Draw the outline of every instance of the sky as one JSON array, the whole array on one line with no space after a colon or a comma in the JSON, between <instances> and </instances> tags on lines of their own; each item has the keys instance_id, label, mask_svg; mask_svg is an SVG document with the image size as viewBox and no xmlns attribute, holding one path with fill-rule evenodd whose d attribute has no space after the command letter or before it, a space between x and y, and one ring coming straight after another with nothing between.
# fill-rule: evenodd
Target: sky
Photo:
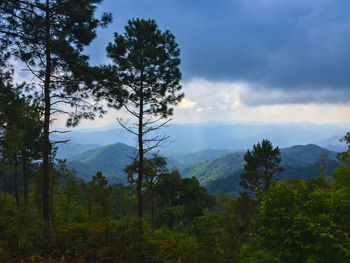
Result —
<instances>
[{"instance_id":1,"label":"sky","mask_svg":"<svg viewBox=\"0 0 350 263\"><path fill-rule=\"evenodd\" d=\"M154 19L162 30L170 30L175 36L181 51L182 86L186 97L175 110L173 122L184 123L215 121L244 121L289 122L309 121L316 123L349 123L350 119L350 5L349 0L203 0L106 0L98 7L98 14L110 11L113 15L113 23L106 29L98 30L97 38L85 51L90 55L92 64L108 63L105 48L113 39L113 32L123 33L128 19L135 18ZM113 122L122 112L112 112L92 123L84 122L83 126L101 126Z\"/></svg>"}]
</instances>

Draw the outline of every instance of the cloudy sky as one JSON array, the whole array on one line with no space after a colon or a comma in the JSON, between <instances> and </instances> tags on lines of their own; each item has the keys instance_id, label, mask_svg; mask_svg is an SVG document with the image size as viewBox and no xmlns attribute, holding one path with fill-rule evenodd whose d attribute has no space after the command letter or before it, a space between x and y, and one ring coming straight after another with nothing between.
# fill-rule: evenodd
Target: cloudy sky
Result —
<instances>
[{"instance_id":1,"label":"cloudy sky","mask_svg":"<svg viewBox=\"0 0 350 263\"><path fill-rule=\"evenodd\" d=\"M212 121L254 121L277 122L308 121L319 123L348 123L350 119L350 4L347 0L202 0L105 0L98 10L112 12L114 17L113 24L106 29L98 31L98 37L87 50L94 64L106 62L105 47L113 38L113 32L122 33L128 19L135 18L155 19L161 30L169 29L175 36L181 50L181 68L183 76L182 84L186 97L175 111L174 121L181 123ZM115 113L111 113L102 120L93 125L102 125L113 121Z\"/></svg>"}]
</instances>

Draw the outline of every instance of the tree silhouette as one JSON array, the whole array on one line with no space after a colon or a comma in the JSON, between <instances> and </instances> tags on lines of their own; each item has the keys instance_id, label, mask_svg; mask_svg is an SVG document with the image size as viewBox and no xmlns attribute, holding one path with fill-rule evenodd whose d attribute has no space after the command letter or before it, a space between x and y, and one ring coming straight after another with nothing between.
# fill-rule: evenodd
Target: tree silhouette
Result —
<instances>
[{"instance_id":1,"label":"tree silhouette","mask_svg":"<svg viewBox=\"0 0 350 263\"><path fill-rule=\"evenodd\" d=\"M265 139L260 143L260 142L256 145L254 145L252 151L247 150L247 151L244 157L245 162L244 169L244 173L241 174L241 185L246 189L253 191L267 191L273 181L276 174L283 171L283 169L280 165L281 159L280 155L280 151L278 147L274 148L269 140Z\"/></svg>"},{"instance_id":2,"label":"tree silhouette","mask_svg":"<svg viewBox=\"0 0 350 263\"><path fill-rule=\"evenodd\" d=\"M143 218L143 205L142 186L144 174L144 154L159 146L168 137L159 133L159 129L171 120L167 118L173 114L173 110L170 106L175 105L181 100L184 95L177 92L181 90L179 82L181 78L181 74L179 68L180 61L179 56L180 52L174 36L168 31L162 32L159 29L154 20L148 20L138 19L134 20L130 20L126 26L124 35L115 34L114 42L109 44L107 48L108 56L113 60L113 64L105 68L112 73L109 83L105 83L106 89L104 95L109 102L109 106L118 108L122 105L132 118L136 119L135 123L130 124L118 118L119 124L129 132L137 136L138 154L137 158L139 167L138 170L137 187L138 207L138 217ZM128 94L125 101L120 102L120 90L122 89Z\"/></svg>"}]
</instances>

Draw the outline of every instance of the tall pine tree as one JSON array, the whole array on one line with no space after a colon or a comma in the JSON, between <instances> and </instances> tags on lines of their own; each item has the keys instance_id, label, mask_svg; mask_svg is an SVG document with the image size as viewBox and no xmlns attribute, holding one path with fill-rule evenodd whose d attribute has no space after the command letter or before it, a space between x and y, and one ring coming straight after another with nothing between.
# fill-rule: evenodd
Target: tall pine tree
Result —
<instances>
[{"instance_id":1,"label":"tall pine tree","mask_svg":"<svg viewBox=\"0 0 350 263\"><path fill-rule=\"evenodd\" d=\"M122 35L116 33L114 42L109 44L107 48L108 56L112 59L113 63L109 68L112 72L112 76L106 86L105 95L111 107L119 108L121 104L135 121L133 124L128 124L119 119L119 123L128 131L137 137L138 153L137 159L138 163L137 193L138 201L138 217L143 218L143 204L142 185L144 177L144 154L159 146L161 142L165 140L167 136L159 134L159 129L171 119L167 119L173 114L173 109L171 106L175 105L184 97L183 93L178 93L181 89L180 81L181 77L181 73L179 68L180 60L180 51L173 35L169 31L161 32L154 20L134 19L136 20L130 20L125 28L125 33ZM125 101L120 102L120 92L121 88L128 95Z\"/></svg>"},{"instance_id":2,"label":"tall pine tree","mask_svg":"<svg viewBox=\"0 0 350 263\"><path fill-rule=\"evenodd\" d=\"M9 48L12 54L22 61L33 76L35 83L41 92L44 107L43 122L43 217L48 229L50 222L49 192L50 178L50 161L49 156L52 142L50 140L50 125L55 119L57 114L69 114L67 125L76 125L80 118L93 118L96 110L101 109L88 99L89 90L93 85L92 71L88 62L88 56L82 54L84 47L89 44L96 36L96 29L100 26L106 26L111 20L111 14L105 14L99 19L95 17L96 5L103 0L9 0L0 2L0 36L3 45ZM72 111L65 110L67 105L73 107Z\"/></svg>"}]
</instances>

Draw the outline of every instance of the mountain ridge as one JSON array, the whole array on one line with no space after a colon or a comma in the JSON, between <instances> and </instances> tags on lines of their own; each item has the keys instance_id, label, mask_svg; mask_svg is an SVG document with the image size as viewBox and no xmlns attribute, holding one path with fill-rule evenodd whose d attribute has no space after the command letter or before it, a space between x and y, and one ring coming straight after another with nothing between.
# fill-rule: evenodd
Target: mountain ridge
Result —
<instances>
[{"instance_id":1,"label":"mountain ridge","mask_svg":"<svg viewBox=\"0 0 350 263\"><path fill-rule=\"evenodd\" d=\"M208 149L220 150L225 149L240 150L249 148L254 144L263 139L268 139L275 145L282 147L288 147L299 144L306 144L311 142L320 141L335 136L346 133L347 128L339 126L331 125L307 123L296 123L273 124L265 123L261 124L251 123L225 123L183 124L170 124L160 132L169 135L170 140L164 144L160 150L168 155L181 153L186 154ZM125 143L129 145L135 145L135 140L134 136L120 128L115 129L94 131L74 131L69 134L62 135L54 134L53 139L58 140L69 139L74 143L79 143L83 144L87 141L92 144L97 144L104 145L113 144L118 142Z\"/></svg>"},{"instance_id":2,"label":"mountain ridge","mask_svg":"<svg viewBox=\"0 0 350 263\"><path fill-rule=\"evenodd\" d=\"M124 172L124 168L131 163L136 155L136 149L128 145L121 143L109 145L90 150L79 155L72 159L68 164L69 167L77 171L77 176L85 180L90 180L91 176L100 171L107 177L116 182L126 183L126 176ZM182 156L182 158L188 158L192 156L193 160L187 160L186 164L178 160L171 158L167 158L170 168L178 168L183 177L190 177L195 176L203 186L209 182L230 175L235 172L242 170L244 165L244 152L230 152L223 155L219 155L231 150L216 151L218 150L207 150ZM318 162L319 156L323 153L328 153L328 160L335 160L337 153L312 144L306 145L298 145L281 149L282 166L294 167L296 166L303 167ZM211 153L206 156L205 153Z\"/></svg>"}]
</instances>

